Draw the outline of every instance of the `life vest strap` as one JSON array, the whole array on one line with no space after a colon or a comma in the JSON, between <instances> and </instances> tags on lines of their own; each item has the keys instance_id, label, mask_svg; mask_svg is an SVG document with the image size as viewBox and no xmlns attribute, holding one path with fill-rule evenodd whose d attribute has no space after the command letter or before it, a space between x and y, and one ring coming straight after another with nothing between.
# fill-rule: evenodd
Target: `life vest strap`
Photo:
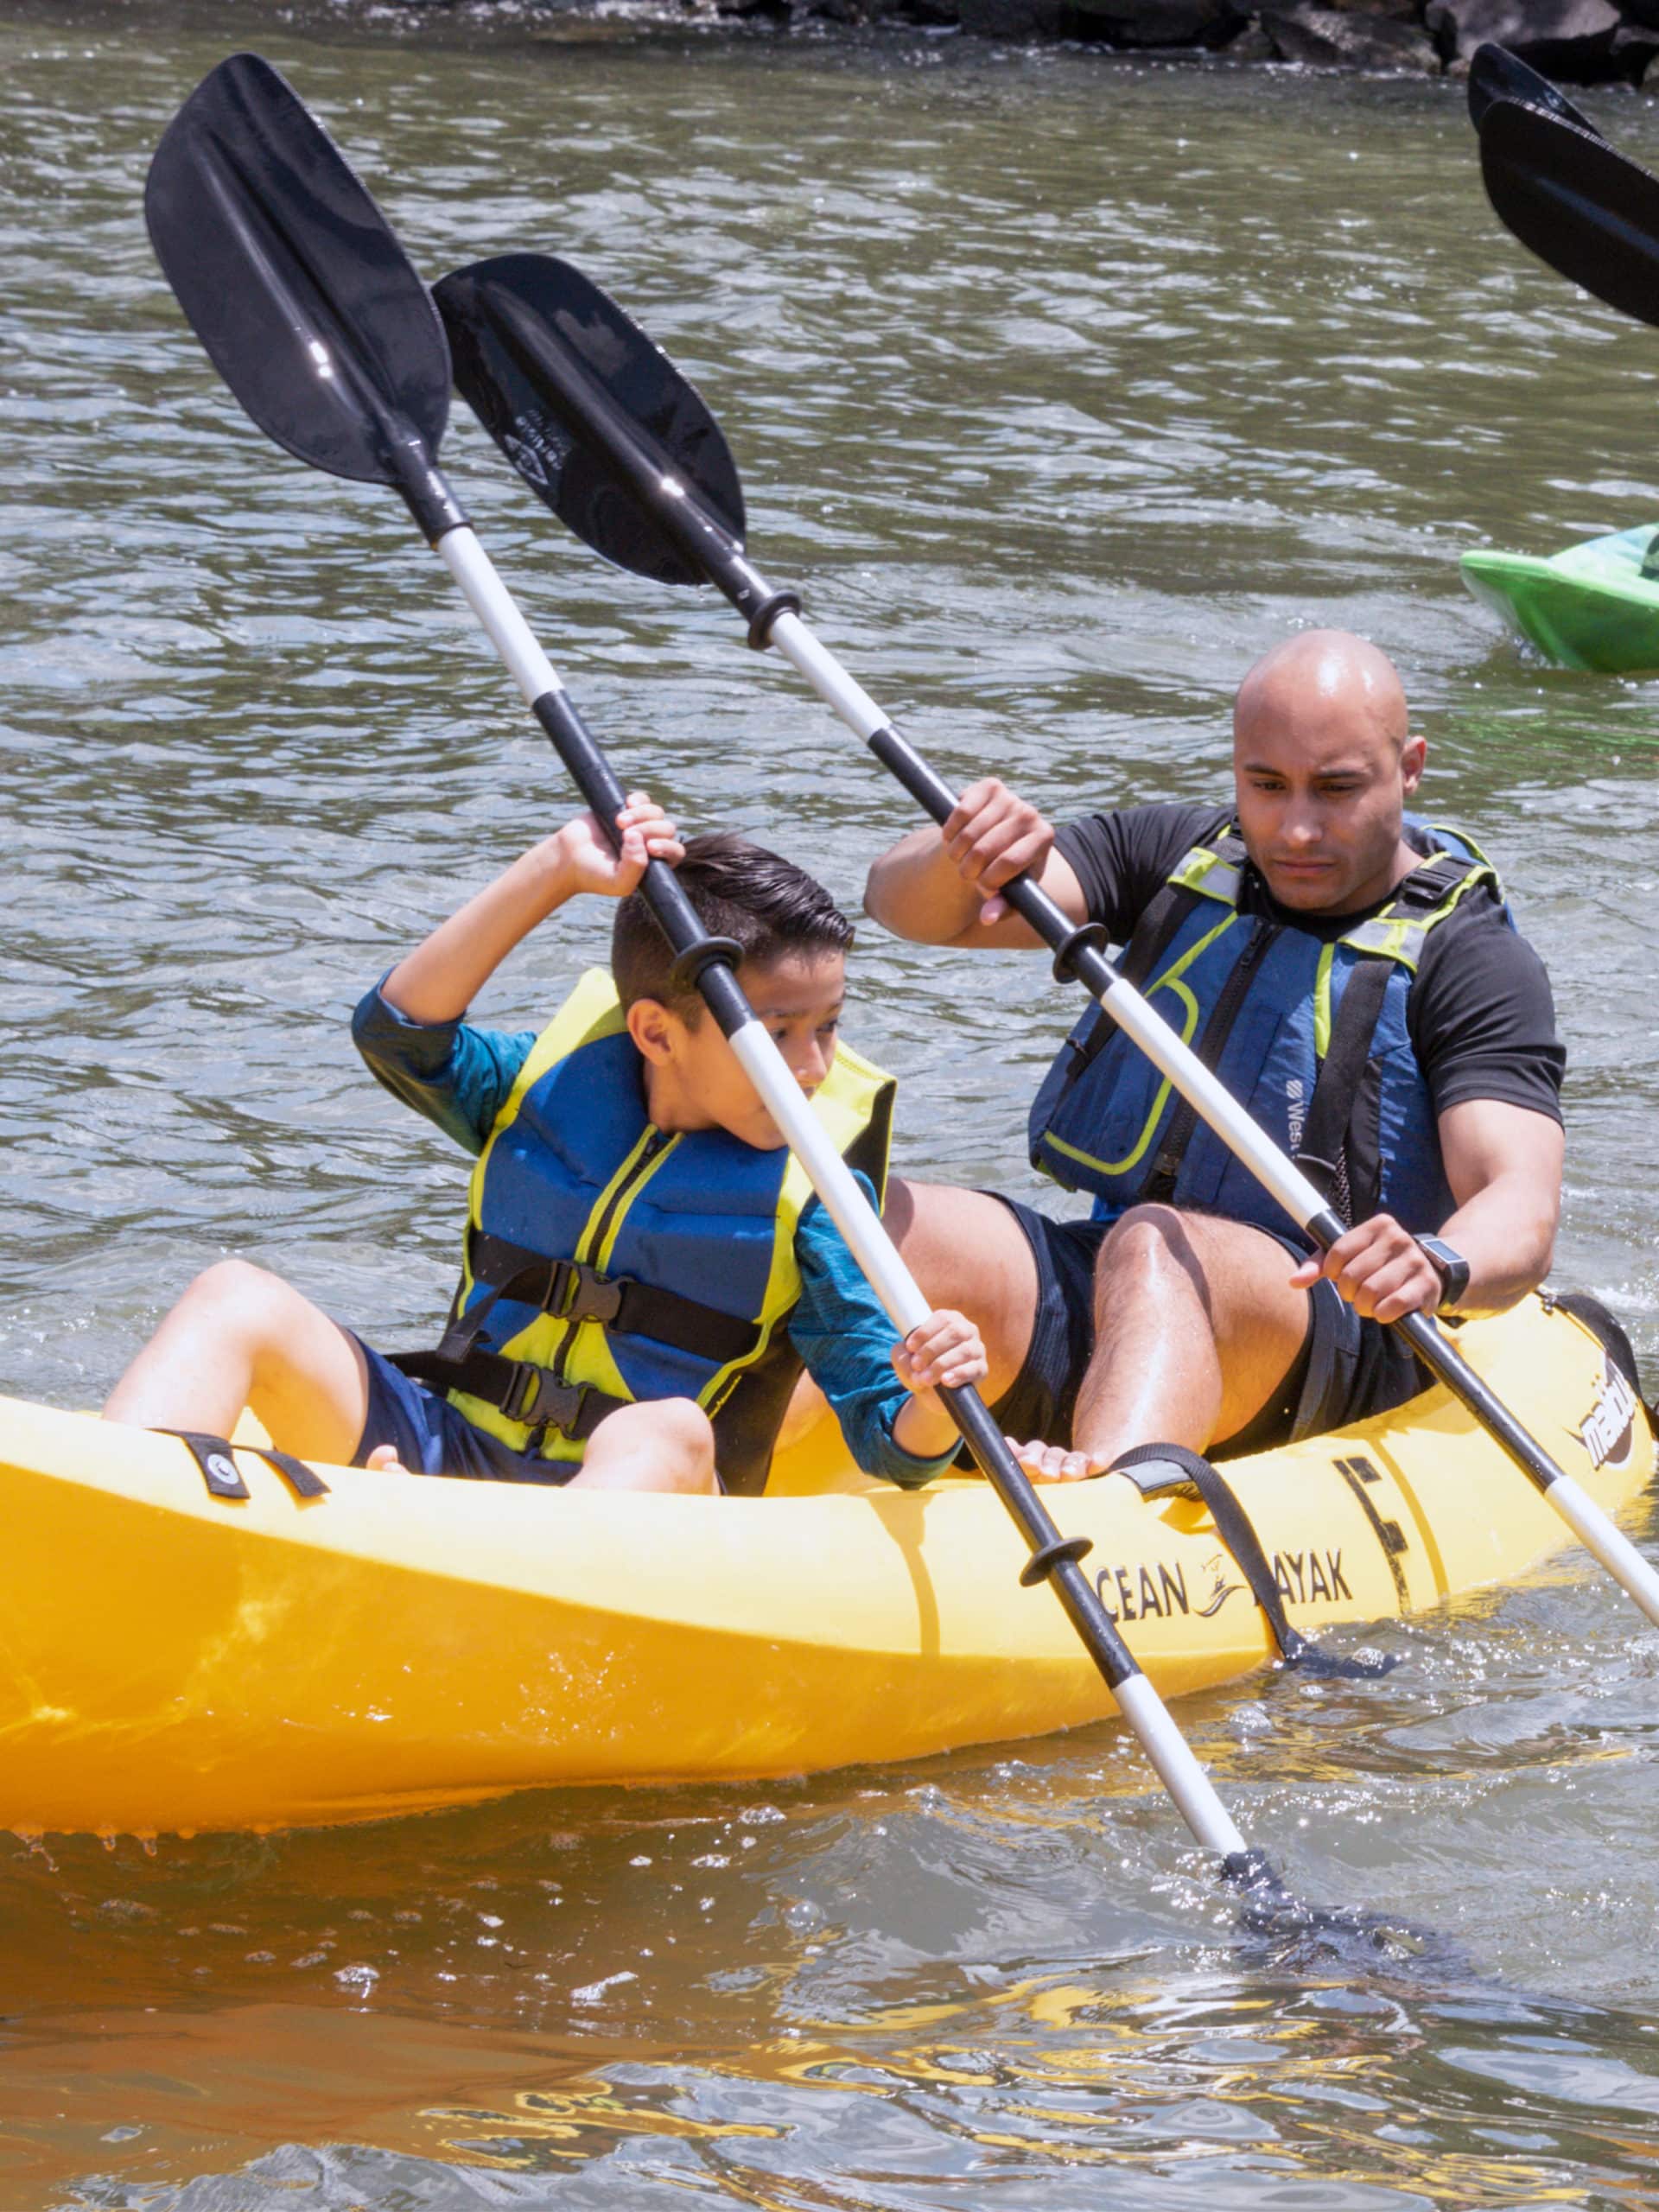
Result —
<instances>
[{"instance_id":1,"label":"life vest strap","mask_svg":"<svg viewBox=\"0 0 1659 2212\"><path fill-rule=\"evenodd\" d=\"M468 1265L475 1282L487 1287L489 1307L499 1300L531 1306L556 1319L594 1322L619 1334L645 1338L723 1365L748 1358L760 1345L760 1325L678 1294L627 1277L608 1277L586 1263L550 1256L476 1229L468 1235ZM469 1349L485 1315L477 1306L453 1325L440 1349L452 1357Z\"/></svg>"},{"instance_id":2,"label":"life vest strap","mask_svg":"<svg viewBox=\"0 0 1659 2212\"><path fill-rule=\"evenodd\" d=\"M1393 962L1374 955L1359 961L1349 976L1338 1004L1326 1053L1319 1066L1295 1160L1349 1226L1375 1211L1380 1161L1363 1161L1350 1156L1363 1080L1393 972Z\"/></svg>"},{"instance_id":3,"label":"life vest strap","mask_svg":"<svg viewBox=\"0 0 1659 2212\"><path fill-rule=\"evenodd\" d=\"M404 1375L435 1388L460 1392L493 1406L507 1419L538 1431L555 1430L569 1440L586 1442L605 1417L632 1402L607 1392L592 1384L560 1382L550 1370L485 1351L474 1350L455 1359L439 1352L419 1351L384 1355Z\"/></svg>"}]
</instances>

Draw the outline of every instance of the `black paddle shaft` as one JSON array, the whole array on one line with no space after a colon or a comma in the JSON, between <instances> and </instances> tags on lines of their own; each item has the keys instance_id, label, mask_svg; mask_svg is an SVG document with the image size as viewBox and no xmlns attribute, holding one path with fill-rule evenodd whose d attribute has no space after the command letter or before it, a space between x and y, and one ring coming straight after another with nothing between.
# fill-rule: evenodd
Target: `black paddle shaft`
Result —
<instances>
[{"instance_id":1,"label":"black paddle shaft","mask_svg":"<svg viewBox=\"0 0 1659 2212\"><path fill-rule=\"evenodd\" d=\"M691 573L714 582L745 617L752 644L764 646L779 614L798 613L798 594L772 587L696 487L712 438L729 465L728 448L700 398L617 305L579 271L555 257L520 253L484 262L444 278L435 295L453 345L460 390L537 494L607 556L630 566L640 523L655 524L657 574L666 575L677 555ZM1480 1421L1541 1492L1549 1491L1563 1473L1462 1358L1431 1317L1416 1312L1393 1323L1425 1367ZM1574 124L1500 98L1486 112L1481 129L1484 156L1490 139L1506 148L1516 136L1564 168L1589 168L1605 192L1614 173L1630 173L1654 198L1651 244L1630 249L1642 257L1643 277L1659 251L1659 186ZM1098 924L1076 925L1039 885L1020 875L999 890L1053 953L1056 978L1076 977L1111 1014L1110 994L1123 987ZM628 543L607 532L603 512L569 513L556 475L524 463L524 453L571 442L587 442L636 512ZM611 385L608 363L640 346L650 348L658 379L678 379L677 422L696 425L696 446L664 445L658 432L671 417L660 396L650 418L636 416L621 385ZM955 793L889 722L867 734L870 750L933 821L942 826L957 804ZM1315 1201L1299 1222L1320 1250L1329 1251L1348 1226L1309 1186Z\"/></svg>"},{"instance_id":2,"label":"black paddle shaft","mask_svg":"<svg viewBox=\"0 0 1659 2212\"><path fill-rule=\"evenodd\" d=\"M976 1389L944 1389L938 1392L977 1465L1026 1539L1031 1554L1020 1576L1026 1587L1048 1579L1103 1679L1113 1690L1140 1670L1097 1591L1078 1564L1092 1547L1087 1537L1063 1537ZM648 866L640 889L676 955L675 971L696 984L727 1037L754 1017L731 969L741 958L741 948L733 941L708 935L671 868L654 860ZM535 711L569 773L614 848L620 849L620 835L615 825L626 796L602 750L564 694L554 692L537 701Z\"/></svg>"},{"instance_id":3,"label":"black paddle shaft","mask_svg":"<svg viewBox=\"0 0 1659 2212\"><path fill-rule=\"evenodd\" d=\"M1541 1491L1547 1491L1564 1473L1455 1349L1431 1316L1419 1312L1404 1315L1392 1324L1425 1367L1471 1411ZM1097 924L1076 925L1039 885L1023 874L1001 887L998 893L1033 927L1053 952L1056 980L1073 976L1104 1005L1122 980L1106 952L1104 932ZM950 787L898 733L888 725L869 738L870 749L936 823L943 825L957 804ZM1305 1218L1300 1226L1326 1252L1348 1230L1341 1217L1327 1206Z\"/></svg>"},{"instance_id":4,"label":"black paddle shaft","mask_svg":"<svg viewBox=\"0 0 1659 2212\"><path fill-rule=\"evenodd\" d=\"M431 543L467 527L435 459L447 423L451 364L444 330L424 286L365 188L284 79L257 55L239 54L218 66L182 105L156 152L146 186L146 217L158 258L210 359L254 422L295 458L337 475L396 488ZM1077 1565L1088 1541L1062 1538L976 1390L941 1393L975 1457L1028 1541L1027 1583L1050 1577L1101 1675L1113 1690L1141 1674L1102 1600ZM698 444L688 513L705 516L704 498L715 501L736 528L710 520L684 581L717 563L724 585L765 628L795 594L766 593L741 556L742 501L734 464L705 410L680 408L678 373L647 340L608 353L614 372L629 372L635 405L657 391L670 404L658 427L679 447ZM673 953L675 979L697 989L728 1038L754 1020L734 974L742 948L707 931L670 868L651 861L641 890ZM614 849L626 795L601 747L556 681L531 701L533 713ZM610 530L620 528L611 478L606 473L584 487ZM679 480L657 468L639 518L655 537L655 500ZM626 420L613 406L606 435L614 439Z\"/></svg>"},{"instance_id":5,"label":"black paddle shaft","mask_svg":"<svg viewBox=\"0 0 1659 2212\"><path fill-rule=\"evenodd\" d=\"M976 1389L944 1389L939 1394L976 1463L1026 1539L1030 1555L1020 1576L1026 1587L1048 1579L1103 1678L1113 1691L1140 1670L1096 1589L1079 1565L1092 1546L1085 1536L1063 1537ZM732 970L742 957L740 944L708 933L671 868L659 861L649 862L640 888L676 957L673 973L697 988L728 1038L754 1018ZM626 792L602 749L565 693L554 690L537 698L533 711L614 850L621 848L617 817L626 804Z\"/></svg>"}]
</instances>

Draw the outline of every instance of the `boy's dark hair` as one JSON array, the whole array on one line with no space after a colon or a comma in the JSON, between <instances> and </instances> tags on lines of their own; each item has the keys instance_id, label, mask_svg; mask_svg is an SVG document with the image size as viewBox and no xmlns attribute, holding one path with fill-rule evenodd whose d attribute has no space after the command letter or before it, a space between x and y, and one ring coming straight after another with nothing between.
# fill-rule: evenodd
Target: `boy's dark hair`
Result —
<instances>
[{"instance_id":1,"label":"boy's dark hair","mask_svg":"<svg viewBox=\"0 0 1659 2212\"><path fill-rule=\"evenodd\" d=\"M733 832L711 832L690 838L675 874L708 932L731 938L741 945L743 962L764 965L792 954L847 951L854 942L855 928L823 886L795 864ZM694 1026L702 1002L694 988L677 988L671 980L671 950L642 894L637 892L620 901L613 922L611 963L613 978L624 1008L644 998L661 1001Z\"/></svg>"}]
</instances>

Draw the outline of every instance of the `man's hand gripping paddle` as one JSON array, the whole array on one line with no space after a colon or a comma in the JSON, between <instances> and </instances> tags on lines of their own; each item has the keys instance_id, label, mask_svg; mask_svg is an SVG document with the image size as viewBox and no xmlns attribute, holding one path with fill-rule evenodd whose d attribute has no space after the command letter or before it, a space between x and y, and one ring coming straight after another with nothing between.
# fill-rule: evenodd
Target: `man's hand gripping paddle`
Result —
<instances>
[{"instance_id":1,"label":"man's hand gripping paddle","mask_svg":"<svg viewBox=\"0 0 1659 2212\"><path fill-rule=\"evenodd\" d=\"M550 257L518 253L481 263L447 276L436 289L462 394L543 501L606 558L669 581L713 582L744 616L753 646L776 645L938 823L952 812L956 798L800 619L798 596L774 588L750 562L742 538L743 511L727 447L700 397L614 302L571 265ZM1322 1250L1346 1232L1324 1197L1111 963L1098 925L1077 926L1035 882L1019 876L998 892L1053 950L1056 976L1074 976ZM1659 1576L1589 1494L1550 1457L1473 1371L1430 1317L1415 1312L1393 1324L1423 1363L1489 1432L1654 1624L1659 1625ZM1500 98L1482 124L1482 137L1511 116L1595 146L1572 124L1548 120ZM608 479L608 497L594 493L598 479Z\"/></svg>"},{"instance_id":2,"label":"man's hand gripping paddle","mask_svg":"<svg viewBox=\"0 0 1659 2212\"><path fill-rule=\"evenodd\" d=\"M397 488L453 575L597 819L614 836L624 791L488 560L436 466L451 376L444 332L423 286L380 213L325 133L280 76L256 56L237 55L218 67L184 105L157 149L145 195L149 232L162 268L215 365L254 421L296 458L338 475ZM1250 1851L1079 1564L1087 1540L1062 1537L974 1389L939 1393L1031 1549L1024 1581L1048 1580L1193 1834L1263 1906L1310 1925L1260 1853ZM927 1317L926 1302L736 982L736 944L708 936L670 868L653 861L641 887L683 973L691 978L901 1334ZM590 526L649 567L658 535L618 505L608 469L594 473L557 441L539 449ZM698 484L735 497L736 480L716 431ZM681 434L686 444L697 443L696 420ZM626 386L628 361L612 363Z\"/></svg>"}]
</instances>

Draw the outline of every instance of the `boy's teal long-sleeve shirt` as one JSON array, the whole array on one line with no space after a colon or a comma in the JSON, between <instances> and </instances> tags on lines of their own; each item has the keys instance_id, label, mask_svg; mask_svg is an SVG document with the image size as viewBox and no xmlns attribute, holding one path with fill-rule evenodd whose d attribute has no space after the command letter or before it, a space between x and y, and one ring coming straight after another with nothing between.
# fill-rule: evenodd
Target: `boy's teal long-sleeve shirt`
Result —
<instances>
[{"instance_id":1,"label":"boy's teal long-sleeve shirt","mask_svg":"<svg viewBox=\"0 0 1659 2212\"><path fill-rule=\"evenodd\" d=\"M934 1459L917 1459L895 1442L893 1427L908 1395L891 1365L896 1332L827 1211L815 1196L804 1210L796 1233L796 1255L802 1279L801 1295L786 1324L791 1341L836 1415L849 1450L861 1468L904 1486L919 1486L951 1465L956 1447ZM506 1033L477 1028L463 1021L421 1024L391 1006L377 986L365 994L353 1016L353 1038L375 1079L476 1157L536 1040L537 1031ZM861 1173L856 1179L874 1205L874 1189Z\"/></svg>"}]
</instances>

